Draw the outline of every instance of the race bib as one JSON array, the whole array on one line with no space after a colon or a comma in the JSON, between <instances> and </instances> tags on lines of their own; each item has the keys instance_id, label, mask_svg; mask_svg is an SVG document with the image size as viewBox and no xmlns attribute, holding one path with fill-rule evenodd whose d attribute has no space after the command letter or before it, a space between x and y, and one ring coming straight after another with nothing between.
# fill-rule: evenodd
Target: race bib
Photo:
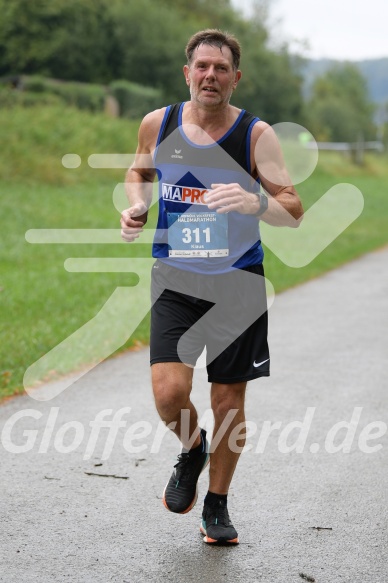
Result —
<instances>
[{"instance_id":1,"label":"race bib","mask_svg":"<svg viewBox=\"0 0 388 583\"><path fill-rule=\"evenodd\" d=\"M183 213L167 213L168 219L168 235L169 257L185 257L189 258L208 257L224 257L229 255L228 234L228 215L214 212L192 213L187 212Z\"/></svg>"}]
</instances>

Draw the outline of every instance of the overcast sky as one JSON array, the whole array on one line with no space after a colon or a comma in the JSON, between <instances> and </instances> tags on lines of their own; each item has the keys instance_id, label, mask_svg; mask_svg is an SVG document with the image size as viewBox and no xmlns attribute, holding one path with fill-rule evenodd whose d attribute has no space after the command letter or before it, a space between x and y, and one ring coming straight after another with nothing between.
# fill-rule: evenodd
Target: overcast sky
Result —
<instances>
[{"instance_id":1,"label":"overcast sky","mask_svg":"<svg viewBox=\"0 0 388 583\"><path fill-rule=\"evenodd\" d=\"M338 59L357 60L382 57L388 57L388 0L270 0L270 15L271 29L275 38L281 38L290 41L294 39L301 41L308 41L309 49L302 51L304 55L310 58L317 58L326 57ZM234 4L248 10L252 0L233 0ZM293 51L299 44L291 42L290 46Z\"/></svg>"}]
</instances>

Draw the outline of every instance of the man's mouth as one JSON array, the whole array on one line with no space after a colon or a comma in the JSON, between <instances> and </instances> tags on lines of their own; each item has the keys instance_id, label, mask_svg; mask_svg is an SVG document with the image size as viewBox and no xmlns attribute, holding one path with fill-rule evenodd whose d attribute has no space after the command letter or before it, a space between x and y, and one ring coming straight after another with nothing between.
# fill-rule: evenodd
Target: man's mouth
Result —
<instances>
[{"instance_id":1,"label":"man's mouth","mask_svg":"<svg viewBox=\"0 0 388 583\"><path fill-rule=\"evenodd\" d=\"M204 87L203 90L208 92L217 93L217 90L215 88L211 87Z\"/></svg>"}]
</instances>

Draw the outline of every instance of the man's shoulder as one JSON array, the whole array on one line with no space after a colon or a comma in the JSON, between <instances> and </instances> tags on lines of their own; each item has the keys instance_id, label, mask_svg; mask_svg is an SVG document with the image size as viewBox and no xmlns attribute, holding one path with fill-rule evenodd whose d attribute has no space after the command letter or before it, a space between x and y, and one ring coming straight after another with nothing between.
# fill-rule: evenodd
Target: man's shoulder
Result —
<instances>
[{"instance_id":1,"label":"man's shoulder","mask_svg":"<svg viewBox=\"0 0 388 583\"><path fill-rule=\"evenodd\" d=\"M162 122L167 109L167 107L163 107L148 113L143 119L141 123L141 129L148 131L156 130L158 131Z\"/></svg>"},{"instance_id":2,"label":"man's shoulder","mask_svg":"<svg viewBox=\"0 0 388 583\"><path fill-rule=\"evenodd\" d=\"M139 142L140 148L151 151L155 148L159 131L165 115L167 107L162 107L164 108L157 109L147 114L143 119L140 125L138 139L139 137Z\"/></svg>"}]
</instances>

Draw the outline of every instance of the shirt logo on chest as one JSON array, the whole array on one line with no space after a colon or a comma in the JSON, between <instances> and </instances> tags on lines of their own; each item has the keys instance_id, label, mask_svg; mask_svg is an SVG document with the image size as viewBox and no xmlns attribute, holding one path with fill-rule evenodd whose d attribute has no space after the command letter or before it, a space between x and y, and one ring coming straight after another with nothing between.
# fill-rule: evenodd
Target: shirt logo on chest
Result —
<instances>
[{"instance_id":1,"label":"shirt logo on chest","mask_svg":"<svg viewBox=\"0 0 388 583\"><path fill-rule=\"evenodd\" d=\"M182 150L180 148L179 150L175 149L175 154L173 154L172 153L171 158L174 158L183 159L183 157L184 156L180 155Z\"/></svg>"}]
</instances>

